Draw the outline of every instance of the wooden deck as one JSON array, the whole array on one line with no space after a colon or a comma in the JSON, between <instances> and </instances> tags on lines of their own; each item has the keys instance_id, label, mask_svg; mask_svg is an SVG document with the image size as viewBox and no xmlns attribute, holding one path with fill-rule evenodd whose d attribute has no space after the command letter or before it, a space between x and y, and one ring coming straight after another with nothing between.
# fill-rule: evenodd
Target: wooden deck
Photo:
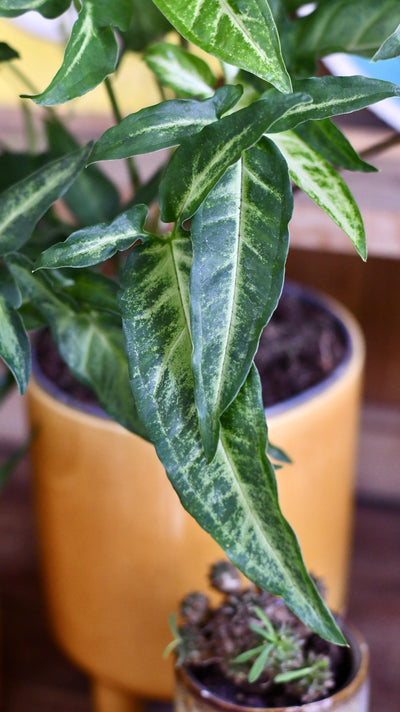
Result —
<instances>
[{"instance_id":1,"label":"wooden deck","mask_svg":"<svg viewBox=\"0 0 400 712\"><path fill-rule=\"evenodd\" d=\"M91 712L89 687L85 676L68 661L53 643L48 629L38 573L31 502L29 461L26 457L0 497L0 591L1 613L1 700L3 712L37 712ZM398 712L400 695L399 663L400 659L400 563L399 549L400 535L400 508L359 502L356 511L354 551L351 582L349 617L369 641L372 661L372 697L371 712ZM4 446L0 451L0 457L5 451Z\"/></svg>"}]
</instances>

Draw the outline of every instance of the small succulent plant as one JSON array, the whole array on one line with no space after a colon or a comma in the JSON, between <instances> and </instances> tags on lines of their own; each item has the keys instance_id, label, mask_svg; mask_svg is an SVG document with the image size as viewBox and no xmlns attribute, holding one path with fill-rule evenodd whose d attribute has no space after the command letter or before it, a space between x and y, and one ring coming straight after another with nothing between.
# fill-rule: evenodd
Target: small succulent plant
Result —
<instances>
[{"instance_id":1,"label":"small succulent plant","mask_svg":"<svg viewBox=\"0 0 400 712\"><path fill-rule=\"evenodd\" d=\"M328 696L336 684L334 669L338 653L335 647L318 637L297 618L286 606L282 600L251 584L244 585L238 570L229 561L221 561L212 566L210 573L210 584L222 594L222 600L215 607L205 594L196 592L188 594L181 603L179 626L173 614L170 621L174 636L166 651L176 650L178 666L185 665L198 670L209 668L216 669L240 691L237 700L247 694L267 695L276 694L278 698L301 703L313 701Z\"/></svg>"}]
</instances>

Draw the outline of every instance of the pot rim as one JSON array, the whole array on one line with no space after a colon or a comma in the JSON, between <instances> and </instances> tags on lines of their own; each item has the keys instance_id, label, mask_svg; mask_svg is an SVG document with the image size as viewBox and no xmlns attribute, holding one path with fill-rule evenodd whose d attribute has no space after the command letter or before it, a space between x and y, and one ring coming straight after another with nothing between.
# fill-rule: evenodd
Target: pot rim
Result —
<instances>
[{"instance_id":1,"label":"pot rim","mask_svg":"<svg viewBox=\"0 0 400 712\"><path fill-rule=\"evenodd\" d=\"M205 689L189 671L183 666L175 669L176 678L194 697L205 703L209 702L215 709L221 712L312 712L333 711L338 708L340 704L353 697L367 680L369 664L369 651L367 643L359 631L352 626L341 622L340 627L350 645L351 657L351 669L347 681L333 695L308 703L283 707L256 707L241 705L223 699Z\"/></svg>"},{"instance_id":2,"label":"pot rim","mask_svg":"<svg viewBox=\"0 0 400 712\"><path fill-rule=\"evenodd\" d=\"M344 338L345 352L341 361L325 378L297 394L264 409L266 418L283 414L289 410L302 405L324 394L329 388L334 386L357 360L362 366L365 356L365 344L361 328L352 313L340 302L319 290L304 286L288 279L284 288L289 294L299 296L307 303L318 306L321 310L330 314L339 328Z\"/></svg>"},{"instance_id":3,"label":"pot rim","mask_svg":"<svg viewBox=\"0 0 400 712\"><path fill-rule=\"evenodd\" d=\"M322 292L302 285L287 279L284 286L284 290L293 295L297 295L305 301L317 306L332 316L344 336L345 346L345 353L342 360L331 373L322 380L299 393L264 409L267 419L283 414L292 409L306 404L319 396L323 396L328 389L335 386L357 358L362 365L364 361L365 347L361 329L352 314L339 302ZM85 403L62 390L50 379L44 374L39 365L35 349L32 348L32 373L34 381L48 394L66 406L91 416L97 417L109 421L113 420L100 405L93 403ZM33 345L38 337L40 332L33 336Z\"/></svg>"}]
</instances>

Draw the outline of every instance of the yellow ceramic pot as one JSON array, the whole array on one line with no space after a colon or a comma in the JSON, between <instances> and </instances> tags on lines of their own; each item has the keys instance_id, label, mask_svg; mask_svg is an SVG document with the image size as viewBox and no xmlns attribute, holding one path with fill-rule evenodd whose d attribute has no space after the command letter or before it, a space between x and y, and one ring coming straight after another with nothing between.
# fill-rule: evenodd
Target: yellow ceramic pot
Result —
<instances>
[{"instance_id":1,"label":"yellow ceramic pot","mask_svg":"<svg viewBox=\"0 0 400 712\"><path fill-rule=\"evenodd\" d=\"M353 629L345 629L345 633L351 647L348 679L343 687L328 698L310 703L294 706L269 708L249 707L232 703L218 697L205 688L189 673L183 668L178 668L176 672L175 701L175 712L368 712L369 706L369 688L368 671L369 659L368 648L362 637Z\"/></svg>"},{"instance_id":2,"label":"yellow ceramic pot","mask_svg":"<svg viewBox=\"0 0 400 712\"><path fill-rule=\"evenodd\" d=\"M92 677L97 712L126 712L135 708L138 698L166 699L172 695L172 666L160 657L170 637L167 618L186 591L204 587L204 576L211 562L221 556L221 550L182 508L151 445L107 419L77 409L49 394L35 379L29 387L30 417L37 434L32 447L38 529L44 580L50 619L56 637L66 653ZM302 398L269 419L271 441L286 448L295 462L278 473L283 508L298 533L309 567L327 581L330 605L339 610L344 604L351 523L354 462L363 352L363 342L358 328L349 314L335 305L349 333L349 357L323 388L312 389L312 398Z\"/></svg>"}]
</instances>

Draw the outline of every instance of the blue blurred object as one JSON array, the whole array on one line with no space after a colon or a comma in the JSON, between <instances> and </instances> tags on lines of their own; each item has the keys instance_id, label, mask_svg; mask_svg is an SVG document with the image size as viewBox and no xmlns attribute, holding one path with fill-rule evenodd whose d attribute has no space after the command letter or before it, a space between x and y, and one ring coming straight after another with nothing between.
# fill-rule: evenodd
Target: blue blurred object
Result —
<instances>
[{"instance_id":1,"label":"blue blurred object","mask_svg":"<svg viewBox=\"0 0 400 712\"><path fill-rule=\"evenodd\" d=\"M336 75L362 75L368 77L389 81L400 84L400 58L393 59L375 62L352 55L338 54L334 54L324 59L324 63L331 72ZM400 98L390 98L369 107L369 110L373 112L380 118L395 129L400 131Z\"/></svg>"}]
</instances>

